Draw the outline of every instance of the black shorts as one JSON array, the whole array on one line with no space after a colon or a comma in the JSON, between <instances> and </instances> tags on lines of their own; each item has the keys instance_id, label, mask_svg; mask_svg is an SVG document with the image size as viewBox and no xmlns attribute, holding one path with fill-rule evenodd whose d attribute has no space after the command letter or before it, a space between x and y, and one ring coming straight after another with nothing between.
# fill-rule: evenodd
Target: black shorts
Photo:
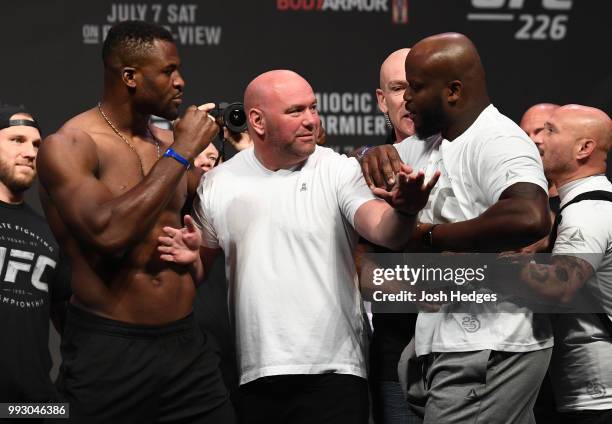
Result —
<instances>
[{"instance_id":1,"label":"black shorts","mask_svg":"<svg viewBox=\"0 0 612 424\"><path fill-rule=\"evenodd\" d=\"M264 377L240 386L241 397L240 422L244 424L367 424L369 412L368 387L365 379L352 375L329 373L325 374L301 375L284 375Z\"/></svg>"},{"instance_id":2,"label":"black shorts","mask_svg":"<svg viewBox=\"0 0 612 424\"><path fill-rule=\"evenodd\" d=\"M146 326L129 324L103 318L70 305L61 345L62 363L57 383L61 395L70 405L71 422L98 423L163 423L167 422L204 423L234 423L234 413L218 367L219 358L207 347L206 339L191 315L183 319L161 326Z\"/></svg>"}]
</instances>

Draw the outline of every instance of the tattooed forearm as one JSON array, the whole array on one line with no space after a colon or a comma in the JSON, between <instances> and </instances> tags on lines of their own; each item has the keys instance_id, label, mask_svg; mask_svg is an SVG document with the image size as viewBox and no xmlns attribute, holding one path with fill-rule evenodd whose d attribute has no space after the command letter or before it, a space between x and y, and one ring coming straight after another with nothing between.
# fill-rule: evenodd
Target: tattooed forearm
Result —
<instances>
[{"instance_id":1,"label":"tattooed forearm","mask_svg":"<svg viewBox=\"0 0 612 424\"><path fill-rule=\"evenodd\" d=\"M540 283L544 283L549 277L549 266L545 265L534 264L529 267L530 275L533 279Z\"/></svg>"},{"instance_id":2,"label":"tattooed forearm","mask_svg":"<svg viewBox=\"0 0 612 424\"><path fill-rule=\"evenodd\" d=\"M555 275L558 280L563 282L567 282L569 278L568 271L564 268L558 266L556 267L555 268Z\"/></svg>"},{"instance_id":3,"label":"tattooed forearm","mask_svg":"<svg viewBox=\"0 0 612 424\"><path fill-rule=\"evenodd\" d=\"M547 298L556 300L564 303L572 300L576 292L583 286L593 273L593 269L589 263L577 257L560 255L554 256L550 265L538 264L529 264L522 273L522 280L540 296Z\"/></svg>"}]
</instances>

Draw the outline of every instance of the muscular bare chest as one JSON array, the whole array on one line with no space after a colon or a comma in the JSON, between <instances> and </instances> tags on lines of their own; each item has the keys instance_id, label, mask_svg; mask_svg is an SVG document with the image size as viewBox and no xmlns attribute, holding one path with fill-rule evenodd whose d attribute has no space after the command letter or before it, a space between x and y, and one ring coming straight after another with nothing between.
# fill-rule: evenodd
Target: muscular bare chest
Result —
<instances>
[{"instance_id":1,"label":"muscular bare chest","mask_svg":"<svg viewBox=\"0 0 612 424\"><path fill-rule=\"evenodd\" d=\"M136 186L144 179L143 174L148 175L158 159L158 152L156 146L152 143L139 145L137 151L133 150L119 140L105 140L97 142L99 163L98 170L98 178L110 191L116 197L121 196ZM179 184L173 188L174 193L165 211L179 213L184 205L187 197L187 178L183 176ZM160 156L166 148L162 145L159 150Z\"/></svg>"}]
</instances>

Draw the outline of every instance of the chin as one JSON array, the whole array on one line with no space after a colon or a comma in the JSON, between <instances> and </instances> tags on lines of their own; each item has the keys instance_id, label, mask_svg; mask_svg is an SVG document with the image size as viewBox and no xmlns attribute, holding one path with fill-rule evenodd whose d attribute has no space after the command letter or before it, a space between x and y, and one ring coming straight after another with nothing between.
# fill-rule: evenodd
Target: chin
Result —
<instances>
[{"instance_id":1,"label":"chin","mask_svg":"<svg viewBox=\"0 0 612 424\"><path fill-rule=\"evenodd\" d=\"M159 116L170 121L172 121L178 118L179 114L178 108L172 105L167 108L158 115Z\"/></svg>"},{"instance_id":2,"label":"chin","mask_svg":"<svg viewBox=\"0 0 612 424\"><path fill-rule=\"evenodd\" d=\"M34 181L34 177L26 177L22 178L16 178L6 184L12 192L17 193L21 193L29 189L33 185Z\"/></svg>"}]
</instances>

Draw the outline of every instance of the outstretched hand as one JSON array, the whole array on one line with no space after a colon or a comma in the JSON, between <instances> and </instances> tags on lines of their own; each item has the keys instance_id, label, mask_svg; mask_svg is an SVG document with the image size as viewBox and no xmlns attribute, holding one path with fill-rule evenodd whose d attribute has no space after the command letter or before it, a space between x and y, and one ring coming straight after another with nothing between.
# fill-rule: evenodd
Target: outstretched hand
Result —
<instances>
[{"instance_id":1,"label":"outstretched hand","mask_svg":"<svg viewBox=\"0 0 612 424\"><path fill-rule=\"evenodd\" d=\"M198 261L199 257L199 248L202 241L202 237L200 231L195 225L193 218L189 215L185 215L184 220L185 226L180 229L166 226L162 229L166 235L158 237L160 257L164 261L176 263L182 265L191 265Z\"/></svg>"},{"instance_id":2,"label":"outstretched hand","mask_svg":"<svg viewBox=\"0 0 612 424\"><path fill-rule=\"evenodd\" d=\"M379 188L373 188L372 193L386 201L395 209L406 214L415 215L425 207L431 191L437 182L441 174L438 170L427 183L424 182L425 176L423 171L413 172L412 168L402 163L400 170L395 179L395 183L390 191Z\"/></svg>"}]
</instances>

